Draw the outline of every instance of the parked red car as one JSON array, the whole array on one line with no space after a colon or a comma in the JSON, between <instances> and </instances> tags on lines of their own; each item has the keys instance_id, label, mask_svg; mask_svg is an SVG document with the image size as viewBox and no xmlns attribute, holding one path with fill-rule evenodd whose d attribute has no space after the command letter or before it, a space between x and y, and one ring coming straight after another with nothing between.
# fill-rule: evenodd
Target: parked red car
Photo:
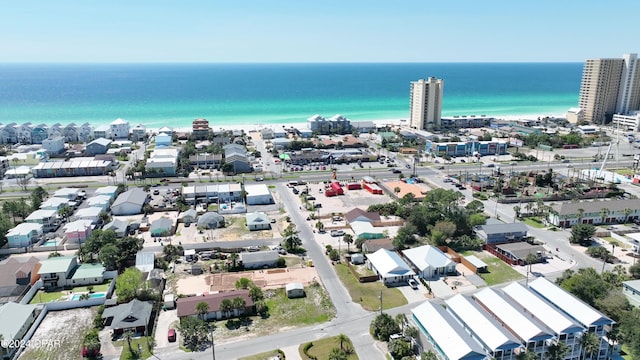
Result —
<instances>
[{"instance_id":1,"label":"parked red car","mask_svg":"<svg viewBox=\"0 0 640 360\"><path fill-rule=\"evenodd\" d=\"M171 342L175 342L176 340L176 333L175 329L172 328L168 330L168 341Z\"/></svg>"}]
</instances>

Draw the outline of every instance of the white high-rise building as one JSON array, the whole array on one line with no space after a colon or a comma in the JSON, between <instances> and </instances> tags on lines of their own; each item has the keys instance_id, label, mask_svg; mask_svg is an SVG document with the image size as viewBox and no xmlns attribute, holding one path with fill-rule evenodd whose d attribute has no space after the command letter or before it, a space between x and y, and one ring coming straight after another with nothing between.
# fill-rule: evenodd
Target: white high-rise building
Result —
<instances>
[{"instance_id":1,"label":"white high-rise building","mask_svg":"<svg viewBox=\"0 0 640 360\"><path fill-rule=\"evenodd\" d=\"M410 119L409 123L411 128L423 130L431 130L440 128L442 107L443 90L444 80L431 77L427 80L421 79L417 81L411 82L410 115Z\"/></svg>"},{"instance_id":2,"label":"white high-rise building","mask_svg":"<svg viewBox=\"0 0 640 360\"><path fill-rule=\"evenodd\" d=\"M633 111L640 109L640 62L638 61L637 54L625 54L623 57L623 65L617 102L616 107L616 114L627 114Z\"/></svg>"},{"instance_id":3,"label":"white high-rise building","mask_svg":"<svg viewBox=\"0 0 640 360\"><path fill-rule=\"evenodd\" d=\"M602 124L611 119L614 114L627 114L640 108L640 76L639 61L636 54L625 54L623 58L591 59L586 60L583 70L579 104L580 109L584 110L583 117L584 121L594 123Z\"/></svg>"}]
</instances>

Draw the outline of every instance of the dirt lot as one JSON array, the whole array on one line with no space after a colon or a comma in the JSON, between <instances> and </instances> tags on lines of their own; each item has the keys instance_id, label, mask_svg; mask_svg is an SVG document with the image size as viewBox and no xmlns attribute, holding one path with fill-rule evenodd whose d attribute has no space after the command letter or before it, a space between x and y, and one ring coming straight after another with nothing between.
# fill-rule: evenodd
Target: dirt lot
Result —
<instances>
[{"instance_id":1,"label":"dirt lot","mask_svg":"<svg viewBox=\"0 0 640 360\"><path fill-rule=\"evenodd\" d=\"M97 312L97 307L51 312L48 313L38 328L31 340L32 344L53 344L52 346L34 347L29 347L20 357L21 360L50 360L77 359L81 358L81 346L85 334L92 326L94 318Z\"/></svg>"},{"instance_id":2,"label":"dirt lot","mask_svg":"<svg viewBox=\"0 0 640 360\"><path fill-rule=\"evenodd\" d=\"M194 276L189 275L181 276L177 281L177 292L180 294L192 294L221 291L226 291L235 289L235 282L239 279L243 277L250 279L258 286L264 289L274 289L284 287L287 283L294 282L300 282L306 285L310 283L318 277L317 272L314 267L299 267L295 268L269 269L263 270L228 273L206 274Z\"/></svg>"}]
</instances>

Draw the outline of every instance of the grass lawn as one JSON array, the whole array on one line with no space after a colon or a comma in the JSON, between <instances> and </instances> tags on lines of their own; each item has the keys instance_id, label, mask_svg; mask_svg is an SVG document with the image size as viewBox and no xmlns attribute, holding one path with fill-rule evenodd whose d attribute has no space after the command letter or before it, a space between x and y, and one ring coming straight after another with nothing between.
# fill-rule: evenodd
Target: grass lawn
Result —
<instances>
[{"instance_id":1,"label":"grass lawn","mask_svg":"<svg viewBox=\"0 0 640 360\"><path fill-rule=\"evenodd\" d=\"M340 348L340 342L337 336L333 337L325 338L318 340L311 341L312 345L308 348L307 353L309 355L314 356L318 359L328 359L330 353L333 348ZM306 343L300 345L299 350L300 355L302 359L307 360L310 358L304 354L304 349ZM354 349L349 338L343 344L343 348L347 348ZM352 352L347 358L349 360L355 360L359 359L356 353Z\"/></svg>"},{"instance_id":2,"label":"grass lawn","mask_svg":"<svg viewBox=\"0 0 640 360\"><path fill-rule=\"evenodd\" d=\"M619 241L612 237L602 237L602 239L606 241L610 244L615 241L617 249L618 248L625 248L627 249L632 247L629 244L623 243Z\"/></svg>"},{"instance_id":3,"label":"grass lawn","mask_svg":"<svg viewBox=\"0 0 640 360\"><path fill-rule=\"evenodd\" d=\"M131 346L135 353L136 354L132 354L129 350L128 344L126 340L120 340L113 343L117 346L122 346L123 349L120 358L121 360L140 359L146 359L152 356L152 354L148 346L147 337L139 337L131 340ZM142 353L140 357L137 352L139 345L142 350ZM154 341L153 337L148 337L150 342Z\"/></svg>"},{"instance_id":4,"label":"grass lawn","mask_svg":"<svg viewBox=\"0 0 640 360\"><path fill-rule=\"evenodd\" d=\"M269 309L270 316L269 321L277 321L282 326L294 326L307 325L329 321L335 315L335 310L328 296L324 291L322 287L318 286L309 286L305 288L306 294L306 298L288 299L284 288L277 289L272 297L266 299L266 303Z\"/></svg>"},{"instance_id":5,"label":"grass lawn","mask_svg":"<svg viewBox=\"0 0 640 360\"><path fill-rule=\"evenodd\" d=\"M47 292L40 290L34 295L34 296L30 302L30 304L34 304L45 303L58 300L65 296L66 296L66 294L62 292Z\"/></svg>"},{"instance_id":6,"label":"grass lawn","mask_svg":"<svg viewBox=\"0 0 640 360\"><path fill-rule=\"evenodd\" d=\"M239 358L239 360L266 360L279 355L279 354L278 350L274 350L270 351L254 355L246 357Z\"/></svg>"},{"instance_id":7,"label":"grass lawn","mask_svg":"<svg viewBox=\"0 0 640 360\"><path fill-rule=\"evenodd\" d=\"M488 286L504 283L511 281L523 279L525 277L513 269L508 265L496 257L484 255L483 257L478 257L488 265L488 273L479 273L480 276L486 281Z\"/></svg>"},{"instance_id":8,"label":"grass lawn","mask_svg":"<svg viewBox=\"0 0 640 360\"><path fill-rule=\"evenodd\" d=\"M342 282L349 292L353 301L360 304L365 309L371 311L375 311L379 309L380 303L379 297L382 290L383 309L388 309L393 308L407 304L407 300L398 289L385 287L380 281L365 283L360 283L352 274L345 264L336 264L335 269Z\"/></svg>"},{"instance_id":9,"label":"grass lawn","mask_svg":"<svg viewBox=\"0 0 640 360\"><path fill-rule=\"evenodd\" d=\"M525 223L530 226L537 228L545 228L545 225L540 222L537 218L526 218L522 221Z\"/></svg>"},{"instance_id":10,"label":"grass lawn","mask_svg":"<svg viewBox=\"0 0 640 360\"><path fill-rule=\"evenodd\" d=\"M101 284L93 285L93 292L105 292L108 290L111 280L108 280L105 284ZM82 292L88 292L88 286L82 286L80 287L76 287L71 290L75 293Z\"/></svg>"}]
</instances>

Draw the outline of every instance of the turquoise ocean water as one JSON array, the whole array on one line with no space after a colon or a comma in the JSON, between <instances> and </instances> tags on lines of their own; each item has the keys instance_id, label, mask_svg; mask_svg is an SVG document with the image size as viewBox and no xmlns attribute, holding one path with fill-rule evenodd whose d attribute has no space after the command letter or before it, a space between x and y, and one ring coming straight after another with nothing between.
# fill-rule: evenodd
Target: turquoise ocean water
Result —
<instances>
[{"instance_id":1,"label":"turquoise ocean water","mask_svg":"<svg viewBox=\"0 0 640 360\"><path fill-rule=\"evenodd\" d=\"M432 76L444 79L443 115L502 115L565 114L569 107L577 106L582 68L582 63L405 63L368 64L0 64L0 123L79 123L106 124L117 118L128 119L133 125L142 123L150 127L189 127L193 118L206 117L213 128L234 125L301 123L315 113L328 117L339 113L352 120L408 119L410 82Z\"/></svg>"}]
</instances>

